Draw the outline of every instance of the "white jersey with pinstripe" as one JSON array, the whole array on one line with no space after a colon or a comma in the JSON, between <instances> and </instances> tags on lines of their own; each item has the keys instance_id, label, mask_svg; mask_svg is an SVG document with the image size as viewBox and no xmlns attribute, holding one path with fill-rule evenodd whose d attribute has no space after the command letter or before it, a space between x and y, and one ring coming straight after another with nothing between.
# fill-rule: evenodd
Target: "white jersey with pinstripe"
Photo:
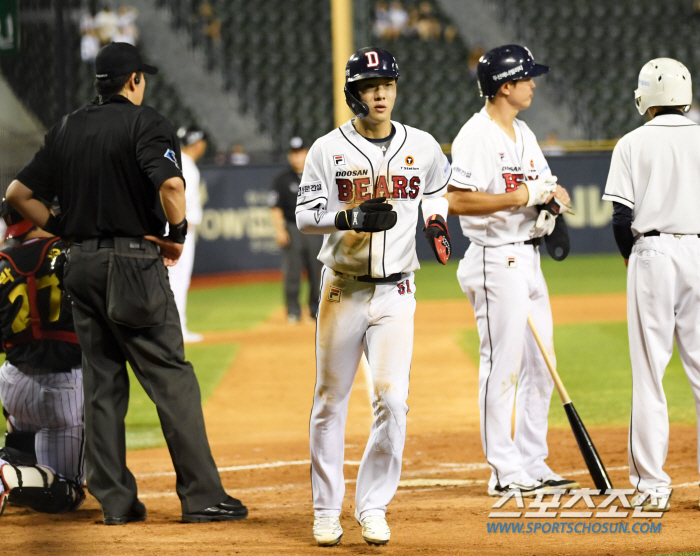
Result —
<instances>
[{"instance_id":1,"label":"white jersey with pinstripe","mask_svg":"<svg viewBox=\"0 0 700 556\"><path fill-rule=\"evenodd\" d=\"M328 267L347 274L383 277L399 272L409 272L420 268L415 249L415 232L421 199L425 197L444 196L450 174L450 165L436 140L429 133L392 121L396 132L386 153L358 133L351 120L317 140L312 146L307 157L297 200L297 212L312 209L336 211L352 208L373 197L386 197L397 213L397 223L394 228L380 233L347 233L340 231L326 235L318 259Z\"/></svg>"},{"instance_id":2,"label":"white jersey with pinstripe","mask_svg":"<svg viewBox=\"0 0 700 556\"><path fill-rule=\"evenodd\" d=\"M537 246L525 243L537 217L537 208L522 208L500 211L484 216L459 216L463 232L471 242L459 266L457 276L461 287L473 306L480 338L479 395L482 443L486 458L492 469L488 490L495 493L513 483L551 478L552 472L544 461L548 457L547 436L547 417L554 384L527 324L527 315L531 314L553 360L552 319L547 288L540 266L540 255ZM452 145L453 171L450 184L456 188L492 194L502 194L516 189L522 181L550 175L551 171L533 133L523 121L515 119L513 124L516 140L512 140L482 109L463 126ZM515 402L515 436L510 423Z\"/></svg>"},{"instance_id":3,"label":"white jersey with pinstripe","mask_svg":"<svg viewBox=\"0 0 700 556\"><path fill-rule=\"evenodd\" d=\"M339 516L345 491L343 472L345 424L350 393L363 350L367 356L373 388L372 397L374 421L357 477L355 517L359 520L371 515L383 516L398 487L406 429L407 400L414 331L415 291L414 270L420 267L415 251L415 236L420 203L423 197L444 196L451 168L438 143L428 133L394 122L395 134L386 152L359 134L350 121L315 142L308 155L298 195L297 213L308 210L333 212L353 207L372 197L387 197L397 214L397 226L382 233L358 233L354 231L339 231L326 235L319 258L325 265L322 274L316 341L317 376L310 426L311 473L314 510L317 517ZM353 277L366 276L376 279L389 278L383 282L364 282Z\"/></svg>"}]
</instances>

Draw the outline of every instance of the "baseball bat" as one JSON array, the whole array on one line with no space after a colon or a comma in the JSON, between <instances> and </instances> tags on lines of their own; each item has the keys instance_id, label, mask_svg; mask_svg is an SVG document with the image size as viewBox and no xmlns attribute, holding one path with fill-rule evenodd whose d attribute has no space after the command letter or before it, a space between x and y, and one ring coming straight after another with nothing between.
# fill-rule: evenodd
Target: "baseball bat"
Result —
<instances>
[{"instance_id":1,"label":"baseball bat","mask_svg":"<svg viewBox=\"0 0 700 556\"><path fill-rule=\"evenodd\" d=\"M561 380L552 362L531 316L528 313L528 324L536 341L555 384L581 453L597 489L601 489L601 493L614 488L601 459L596 449Z\"/></svg>"}]
</instances>

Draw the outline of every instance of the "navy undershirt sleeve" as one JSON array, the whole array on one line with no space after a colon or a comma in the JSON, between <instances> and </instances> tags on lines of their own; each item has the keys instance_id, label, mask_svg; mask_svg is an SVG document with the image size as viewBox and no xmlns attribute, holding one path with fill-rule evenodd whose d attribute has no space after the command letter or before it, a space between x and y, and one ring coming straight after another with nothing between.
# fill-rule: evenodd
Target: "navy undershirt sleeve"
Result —
<instances>
[{"instance_id":1,"label":"navy undershirt sleeve","mask_svg":"<svg viewBox=\"0 0 700 556\"><path fill-rule=\"evenodd\" d=\"M614 238L624 259L629 259L634 242L634 237L631 230L631 226L633 218L632 209L625 205L617 202L613 202L613 215L612 219Z\"/></svg>"}]
</instances>

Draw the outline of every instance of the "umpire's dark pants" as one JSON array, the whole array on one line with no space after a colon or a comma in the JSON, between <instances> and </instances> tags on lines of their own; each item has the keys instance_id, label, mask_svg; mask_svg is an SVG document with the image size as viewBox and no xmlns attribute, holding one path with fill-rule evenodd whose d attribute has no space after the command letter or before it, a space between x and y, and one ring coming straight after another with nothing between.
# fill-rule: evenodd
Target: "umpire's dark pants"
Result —
<instances>
[{"instance_id":1,"label":"umpire's dark pants","mask_svg":"<svg viewBox=\"0 0 700 556\"><path fill-rule=\"evenodd\" d=\"M290 242L284 249L283 266L285 297L288 317L300 317L301 311L299 300L301 276L303 270L306 269L309 283L309 308L311 316L315 318L318 312L318 302L322 264L317 258L323 242L324 235L304 234L297 228L296 223L286 223L286 228L289 234Z\"/></svg>"},{"instance_id":2,"label":"umpire's dark pants","mask_svg":"<svg viewBox=\"0 0 700 556\"><path fill-rule=\"evenodd\" d=\"M191 364L185 361L180 321L163 263L154 244L144 239L115 238L109 241L87 240L71 246L65 272L65 285L72 298L76 332L83 351L87 484L89 490L101 504L105 515L114 516L126 515L137 497L136 480L126 465L125 420L129 398L129 382L126 364L128 360L140 383L155 404L176 473L176 488L184 513L194 512L220 503L226 498L207 440L201 405L200 389ZM139 327L150 320L159 322L153 326Z\"/></svg>"}]
</instances>

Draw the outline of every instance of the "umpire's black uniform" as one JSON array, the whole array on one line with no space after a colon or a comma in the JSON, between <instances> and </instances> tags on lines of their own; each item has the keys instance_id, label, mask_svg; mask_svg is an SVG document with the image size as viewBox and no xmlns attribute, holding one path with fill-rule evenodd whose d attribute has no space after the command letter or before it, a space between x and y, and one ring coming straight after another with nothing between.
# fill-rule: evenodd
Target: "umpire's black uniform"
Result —
<instances>
[{"instance_id":1,"label":"umpire's black uniform","mask_svg":"<svg viewBox=\"0 0 700 556\"><path fill-rule=\"evenodd\" d=\"M135 478L126 466L125 425L129 394L127 360L156 407L176 472L177 489L185 522L239 519L248 514L244 506L225 494L208 444L202 412L200 390L191 364L185 361L180 321L162 258L155 243L142 238L146 235L163 236L166 219L159 195L161 185L170 178L182 178L178 138L168 121L151 108L134 104L117 93L67 115L47 133L43 147L15 179L39 197L58 198L61 209L60 233L72 242L64 275L65 287L73 299L75 327L84 354L83 369L84 376L87 482L89 490L101 503L107 525L145 520L145 508L138 500ZM103 48L96 62L97 77L129 74L137 85L143 78L142 72L155 73L156 69L143 63L134 46L114 42ZM13 181L7 197L12 202Z\"/></svg>"}]
</instances>

